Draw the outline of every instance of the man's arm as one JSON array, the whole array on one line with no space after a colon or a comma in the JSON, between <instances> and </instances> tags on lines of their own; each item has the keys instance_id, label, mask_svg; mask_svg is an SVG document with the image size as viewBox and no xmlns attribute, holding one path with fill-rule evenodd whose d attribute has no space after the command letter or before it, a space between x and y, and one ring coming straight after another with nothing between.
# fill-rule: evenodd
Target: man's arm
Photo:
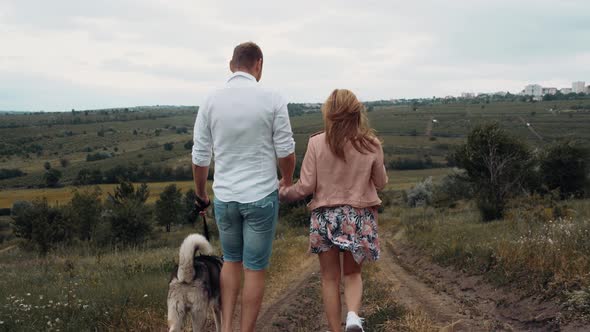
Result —
<instances>
[{"instance_id":1,"label":"man's arm","mask_svg":"<svg viewBox=\"0 0 590 332\"><path fill-rule=\"evenodd\" d=\"M278 164L281 176L280 186L291 186L293 182L293 176L295 168L296 162L296 158L295 153L292 153L286 157L278 159Z\"/></svg>"},{"instance_id":2,"label":"man's arm","mask_svg":"<svg viewBox=\"0 0 590 332\"><path fill-rule=\"evenodd\" d=\"M206 190L206 186L209 168L209 166L200 166L193 164L192 169L193 177L195 185L195 195L205 202L209 201L208 195Z\"/></svg>"},{"instance_id":3,"label":"man's arm","mask_svg":"<svg viewBox=\"0 0 590 332\"><path fill-rule=\"evenodd\" d=\"M296 158L294 153L295 149L295 141L294 141L289 118L286 99L283 98L277 94L277 101L275 109L275 114L273 122L273 142L278 160L279 169L282 177L281 181L281 185L291 185L293 181L293 176Z\"/></svg>"},{"instance_id":4,"label":"man's arm","mask_svg":"<svg viewBox=\"0 0 590 332\"><path fill-rule=\"evenodd\" d=\"M209 202L208 193L207 195L206 187L208 172L212 154L212 142L211 131L208 123L207 102L205 102L203 107L200 108L195 122L194 133L194 142L192 152L192 164L193 177L195 185L195 192L198 197L205 202Z\"/></svg>"}]
</instances>

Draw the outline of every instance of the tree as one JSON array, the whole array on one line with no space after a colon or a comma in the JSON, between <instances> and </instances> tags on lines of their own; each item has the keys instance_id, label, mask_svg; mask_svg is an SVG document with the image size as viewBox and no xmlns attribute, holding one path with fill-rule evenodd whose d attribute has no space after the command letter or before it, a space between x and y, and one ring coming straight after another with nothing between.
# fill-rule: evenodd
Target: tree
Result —
<instances>
[{"instance_id":1,"label":"tree","mask_svg":"<svg viewBox=\"0 0 590 332\"><path fill-rule=\"evenodd\" d=\"M541 159L540 165L542 181L548 190L559 190L562 199L570 197L583 197L589 181L587 175L590 170L590 165L589 161L590 153L587 149L580 146L576 146L573 142L565 142L551 146Z\"/></svg>"},{"instance_id":2,"label":"tree","mask_svg":"<svg viewBox=\"0 0 590 332\"><path fill-rule=\"evenodd\" d=\"M169 151L173 150L174 144L170 142L169 143L165 143L164 146L163 144L164 150Z\"/></svg>"},{"instance_id":3,"label":"tree","mask_svg":"<svg viewBox=\"0 0 590 332\"><path fill-rule=\"evenodd\" d=\"M91 240L101 219L102 206L101 197L101 191L99 187L95 187L93 190L80 192L76 190L70 202L67 207L68 216L75 222L72 224L77 225L77 231L78 235L81 240Z\"/></svg>"},{"instance_id":4,"label":"tree","mask_svg":"<svg viewBox=\"0 0 590 332\"><path fill-rule=\"evenodd\" d=\"M50 169L45 172L45 173L43 177L45 184L49 187L56 187L59 183L60 180L62 176L62 174L59 170L55 169Z\"/></svg>"},{"instance_id":5,"label":"tree","mask_svg":"<svg viewBox=\"0 0 590 332\"><path fill-rule=\"evenodd\" d=\"M44 168L45 170L49 170L51 169L51 165L49 161L46 161L44 164Z\"/></svg>"},{"instance_id":6,"label":"tree","mask_svg":"<svg viewBox=\"0 0 590 332\"><path fill-rule=\"evenodd\" d=\"M459 147L451 157L454 164L461 168L465 169L465 179L479 189L476 195L478 207L485 222L503 217L506 203L509 197L521 189L526 175L531 171L533 164L529 148L520 140L507 133L496 123L476 127L468 135L467 143Z\"/></svg>"},{"instance_id":7,"label":"tree","mask_svg":"<svg viewBox=\"0 0 590 332\"><path fill-rule=\"evenodd\" d=\"M108 212L106 216L110 224L113 236L116 242L124 244L137 244L144 240L151 232L152 226L150 223L151 212L147 207L145 203L149 195L149 189L145 183L136 189L131 182L123 181L115 189L114 195L109 193L109 197L107 201Z\"/></svg>"},{"instance_id":8,"label":"tree","mask_svg":"<svg viewBox=\"0 0 590 332\"><path fill-rule=\"evenodd\" d=\"M134 200L138 201L142 204L146 202L149 195L149 190L147 184L143 183L136 189L130 181L125 180L120 182L119 186L115 188L114 194L108 193L109 201L115 204L121 204L127 200Z\"/></svg>"},{"instance_id":9,"label":"tree","mask_svg":"<svg viewBox=\"0 0 590 332\"><path fill-rule=\"evenodd\" d=\"M159 225L166 227L166 232L170 232L172 223L173 224L182 222L181 221L183 209L182 202L182 194L175 184L169 184L160 195L160 198L156 201L155 210L156 218Z\"/></svg>"}]
</instances>

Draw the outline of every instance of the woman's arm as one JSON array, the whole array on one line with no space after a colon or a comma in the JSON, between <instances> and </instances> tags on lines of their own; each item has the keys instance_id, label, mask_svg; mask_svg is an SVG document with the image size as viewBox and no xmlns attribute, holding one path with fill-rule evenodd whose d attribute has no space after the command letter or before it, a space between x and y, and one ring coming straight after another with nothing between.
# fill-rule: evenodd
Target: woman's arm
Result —
<instances>
[{"instance_id":1,"label":"woman's arm","mask_svg":"<svg viewBox=\"0 0 590 332\"><path fill-rule=\"evenodd\" d=\"M282 201L293 201L300 200L308 196L314 192L316 188L316 182L317 172L315 151L312 139L310 138L302 164L299 180L294 186L280 188L280 197Z\"/></svg>"},{"instance_id":2,"label":"woman's arm","mask_svg":"<svg viewBox=\"0 0 590 332\"><path fill-rule=\"evenodd\" d=\"M388 178L384 163L384 157L383 150L381 144L377 148L377 156L372 166L372 171L371 178L377 190L382 190L388 182Z\"/></svg>"}]
</instances>

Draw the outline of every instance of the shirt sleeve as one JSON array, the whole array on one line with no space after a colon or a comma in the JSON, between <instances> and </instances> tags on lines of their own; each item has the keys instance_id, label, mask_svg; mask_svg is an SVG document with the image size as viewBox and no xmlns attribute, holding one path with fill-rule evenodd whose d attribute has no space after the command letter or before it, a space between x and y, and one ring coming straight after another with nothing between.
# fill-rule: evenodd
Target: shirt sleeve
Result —
<instances>
[{"instance_id":1,"label":"shirt sleeve","mask_svg":"<svg viewBox=\"0 0 590 332\"><path fill-rule=\"evenodd\" d=\"M277 100L275 108L275 112L273 122L273 140L276 156L279 158L283 158L295 152L295 142L294 140L289 117L286 99L281 96L277 96Z\"/></svg>"},{"instance_id":2,"label":"shirt sleeve","mask_svg":"<svg viewBox=\"0 0 590 332\"><path fill-rule=\"evenodd\" d=\"M289 201L293 201L300 200L310 195L316 191L317 177L316 155L314 145L310 138L302 164L299 181L294 185L283 190L282 194L285 199Z\"/></svg>"},{"instance_id":3,"label":"shirt sleeve","mask_svg":"<svg viewBox=\"0 0 590 332\"><path fill-rule=\"evenodd\" d=\"M381 144L379 144L376 152L377 156L372 166L372 170L371 179L377 190L382 190L388 182L388 178L386 170L384 163L384 157L383 150Z\"/></svg>"},{"instance_id":4,"label":"shirt sleeve","mask_svg":"<svg viewBox=\"0 0 590 332\"><path fill-rule=\"evenodd\" d=\"M212 137L208 119L208 115L207 102L205 102L202 107L200 107L196 118L193 135L194 135L194 142L192 150L192 161L195 165L204 167L210 165L212 154Z\"/></svg>"}]
</instances>

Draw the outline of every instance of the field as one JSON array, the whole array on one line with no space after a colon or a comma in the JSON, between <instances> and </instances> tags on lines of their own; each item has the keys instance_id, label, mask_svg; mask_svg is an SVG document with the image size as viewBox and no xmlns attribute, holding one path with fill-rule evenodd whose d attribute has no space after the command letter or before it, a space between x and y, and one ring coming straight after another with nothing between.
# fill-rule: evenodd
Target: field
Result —
<instances>
[{"instance_id":1,"label":"field","mask_svg":"<svg viewBox=\"0 0 590 332\"><path fill-rule=\"evenodd\" d=\"M366 331L441 331L586 330L590 314L590 202L582 199L557 201L549 198L530 196L512 201L503 220L483 223L473 201L466 200L447 206L406 207L401 193L429 176L437 183L454 169L447 165L446 155L466 140L467 132L477 124L497 121L512 134L534 147L544 147L554 142L571 139L582 145L590 146L590 101L438 104L426 105L375 106L368 116L383 142L390 181L382 194L385 205L379 219L382 256L378 263L367 265L363 272L365 283L362 314L366 319ZM178 246L185 235L196 231L187 225L175 225L169 234L157 225L150 237L137 245L98 247L89 242L77 240L70 246L57 246L45 256L37 255L22 239L15 239L10 228L11 217L2 215L0 221L0 331L24 330L99 331L166 331L165 301L169 271L177 259ZM176 174L174 170L190 166L190 149L184 146L190 140L196 108L165 108L27 115L0 115L0 169L18 169L27 174L0 180L0 206L5 212L17 201L46 197L50 205L62 206L69 202L75 190L85 191L93 185L73 185L81 170L98 170L105 174L114 167L158 168L171 170L164 176L173 179L148 181L150 195L146 203L151 207L166 186L174 182L184 193L194 186L184 172ZM308 212L300 205L282 214L276 235L264 302L257 331L314 331L327 329L320 297L319 267L314 256L306 255ZM300 161L303 156L309 135L323 128L321 114L312 113L291 118ZM57 186L49 188L45 183L46 162L63 174ZM116 187L115 183L98 183L103 200ZM98 153L109 154L105 159L92 161L88 156Z\"/></svg>"},{"instance_id":2,"label":"field","mask_svg":"<svg viewBox=\"0 0 590 332\"><path fill-rule=\"evenodd\" d=\"M0 180L0 189L43 186L44 162L49 162L51 167L63 173L61 184L71 185L81 169L106 171L116 166L171 167L190 166L190 151L183 145L192 139L191 133L196 113L186 110L163 110L160 117L146 115L141 112L110 113L94 120L92 113L88 122L78 123L73 119L84 116L67 113L31 115L0 115L3 123L14 123L20 127L0 127L0 169L19 169L27 174L23 176ZM370 121L384 142L384 148L388 161L403 159L431 159L433 163L445 164L445 155L463 141L467 132L477 124L496 120L514 134L538 146L564 139L576 139L586 144L590 143L590 113L588 100L528 103L454 104L442 104L419 106L415 112L411 106L376 107L369 114ZM301 158L305 150L308 136L322 128L322 120L319 112L291 118L297 144L297 154ZM107 159L87 161L88 154L103 153L110 155ZM164 143L173 143L169 151L164 148ZM65 168L61 164L62 159L68 160ZM125 115L126 121L114 120ZM541 137L542 141L531 131L533 130Z\"/></svg>"}]
</instances>

